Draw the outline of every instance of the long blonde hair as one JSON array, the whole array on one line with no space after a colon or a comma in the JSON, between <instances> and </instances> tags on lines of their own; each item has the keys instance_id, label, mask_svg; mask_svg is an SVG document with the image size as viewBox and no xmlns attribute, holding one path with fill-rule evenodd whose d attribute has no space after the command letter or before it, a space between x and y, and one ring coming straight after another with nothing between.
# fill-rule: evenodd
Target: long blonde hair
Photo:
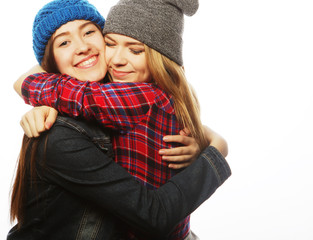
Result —
<instances>
[{"instance_id":1,"label":"long blonde hair","mask_svg":"<svg viewBox=\"0 0 313 240\"><path fill-rule=\"evenodd\" d=\"M164 91L173 96L175 113L178 120L181 125L189 129L191 133L191 136L195 138L200 146L201 150L205 148L208 144L203 131L203 127L200 118L200 109L199 104L197 98L195 94L188 83L185 76L184 69L180 66L171 60L160 53L149 47L145 45L145 51L147 59L147 63L153 79L156 84L161 87Z\"/></svg>"}]
</instances>

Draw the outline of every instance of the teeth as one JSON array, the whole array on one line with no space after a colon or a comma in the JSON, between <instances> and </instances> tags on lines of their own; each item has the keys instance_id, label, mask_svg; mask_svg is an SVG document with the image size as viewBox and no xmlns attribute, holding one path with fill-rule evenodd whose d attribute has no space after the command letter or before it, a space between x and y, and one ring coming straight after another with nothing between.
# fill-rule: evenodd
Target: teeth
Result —
<instances>
[{"instance_id":1,"label":"teeth","mask_svg":"<svg viewBox=\"0 0 313 240\"><path fill-rule=\"evenodd\" d=\"M93 57L79 64L78 66L85 66L90 64L96 60L96 56Z\"/></svg>"}]
</instances>

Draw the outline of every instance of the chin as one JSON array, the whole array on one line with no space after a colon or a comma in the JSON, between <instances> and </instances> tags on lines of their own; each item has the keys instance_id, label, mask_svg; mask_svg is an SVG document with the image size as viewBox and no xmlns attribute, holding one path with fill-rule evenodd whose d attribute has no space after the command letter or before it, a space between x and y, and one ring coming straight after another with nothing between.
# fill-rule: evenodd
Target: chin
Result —
<instances>
[{"instance_id":1,"label":"chin","mask_svg":"<svg viewBox=\"0 0 313 240\"><path fill-rule=\"evenodd\" d=\"M99 81L103 80L103 78L99 79L97 79L87 80L90 82L101 82Z\"/></svg>"},{"instance_id":2,"label":"chin","mask_svg":"<svg viewBox=\"0 0 313 240\"><path fill-rule=\"evenodd\" d=\"M122 79L124 80L118 79L113 79L113 82L122 83L126 83L137 82L139 82L132 79Z\"/></svg>"},{"instance_id":3,"label":"chin","mask_svg":"<svg viewBox=\"0 0 313 240\"><path fill-rule=\"evenodd\" d=\"M88 78L88 81L93 82L98 82L104 79L105 76L101 76L103 75L99 76L92 76Z\"/></svg>"}]
</instances>

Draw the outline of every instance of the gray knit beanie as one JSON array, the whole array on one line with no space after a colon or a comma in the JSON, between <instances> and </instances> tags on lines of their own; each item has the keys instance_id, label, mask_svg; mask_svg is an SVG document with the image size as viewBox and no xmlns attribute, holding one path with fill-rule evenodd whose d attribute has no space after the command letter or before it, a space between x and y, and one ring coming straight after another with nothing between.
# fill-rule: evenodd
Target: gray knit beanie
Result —
<instances>
[{"instance_id":1,"label":"gray knit beanie","mask_svg":"<svg viewBox=\"0 0 313 240\"><path fill-rule=\"evenodd\" d=\"M111 8L106 20L106 23L104 27L104 34L109 33L117 33L131 37L143 43L159 52L175 62L179 65L183 65L182 52L182 38L184 23L184 14L190 16L196 13L199 6L198 0L120 0L116 5Z\"/></svg>"}]
</instances>

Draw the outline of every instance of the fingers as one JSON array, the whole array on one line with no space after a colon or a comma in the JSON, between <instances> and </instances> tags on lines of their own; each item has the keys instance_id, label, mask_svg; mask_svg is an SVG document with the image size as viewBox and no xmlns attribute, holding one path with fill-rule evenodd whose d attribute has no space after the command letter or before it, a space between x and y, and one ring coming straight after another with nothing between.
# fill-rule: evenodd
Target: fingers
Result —
<instances>
[{"instance_id":1,"label":"fingers","mask_svg":"<svg viewBox=\"0 0 313 240\"><path fill-rule=\"evenodd\" d=\"M190 155L194 157L198 155L200 152L200 148L198 144L194 138L185 136L177 135L173 135L171 136L167 136L162 139L166 142L174 142L179 143L184 146L168 149L161 149L159 153L159 154L168 156L181 155Z\"/></svg>"},{"instance_id":2,"label":"fingers","mask_svg":"<svg viewBox=\"0 0 313 240\"><path fill-rule=\"evenodd\" d=\"M41 134L39 133L45 130L44 123L44 117L41 115L36 111L30 110L32 111L27 112L22 118L20 124L21 125L23 129L25 134L29 137L37 137Z\"/></svg>"},{"instance_id":3,"label":"fingers","mask_svg":"<svg viewBox=\"0 0 313 240\"><path fill-rule=\"evenodd\" d=\"M40 107L36 107L26 113L22 118L20 122L25 134L30 138L33 137L37 137L41 134L40 133L51 128L51 127L56 120L58 112L54 109L46 106L42 106Z\"/></svg>"},{"instance_id":4,"label":"fingers","mask_svg":"<svg viewBox=\"0 0 313 240\"><path fill-rule=\"evenodd\" d=\"M169 162L169 163L168 167L174 169L179 169L184 168L188 166L196 159L195 155L193 151L190 151L190 147L176 147L178 148L166 149L161 149L159 152L161 156L162 154L162 160Z\"/></svg>"},{"instance_id":5,"label":"fingers","mask_svg":"<svg viewBox=\"0 0 313 240\"><path fill-rule=\"evenodd\" d=\"M49 111L47 118L45 122L45 127L47 130L50 129L55 122L58 114L58 111L53 108L50 108Z\"/></svg>"},{"instance_id":6,"label":"fingers","mask_svg":"<svg viewBox=\"0 0 313 240\"><path fill-rule=\"evenodd\" d=\"M190 136L191 134L190 130L188 128L184 128L184 129L180 131L180 135L185 136Z\"/></svg>"},{"instance_id":7,"label":"fingers","mask_svg":"<svg viewBox=\"0 0 313 240\"><path fill-rule=\"evenodd\" d=\"M189 162L185 162L187 163L172 164L172 163L168 165L169 168L174 169L180 169L188 167L191 163Z\"/></svg>"},{"instance_id":8,"label":"fingers","mask_svg":"<svg viewBox=\"0 0 313 240\"><path fill-rule=\"evenodd\" d=\"M23 130L27 137L31 138L32 136L33 138L33 135L30 129L29 124L26 123L25 125L25 121L28 122L25 120L23 120L23 117L20 122L20 124Z\"/></svg>"},{"instance_id":9,"label":"fingers","mask_svg":"<svg viewBox=\"0 0 313 240\"><path fill-rule=\"evenodd\" d=\"M160 155L162 155L162 159L166 161L176 162L183 161L193 161L194 159L198 154L198 150L192 147L188 146L181 146L183 147L179 147L168 149L161 149L159 152Z\"/></svg>"},{"instance_id":10,"label":"fingers","mask_svg":"<svg viewBox=\"0 0 313 240\"><path fill-rule=\"evenodd\" d=\"M162 155L162 160L168 161L169 163L168 167L174 169L179 169L184 168L190 165L197 157L200 152L200 150L199 146L194 138L185 135L190 133L184 129L184 131L181 131L180 135L165 136L163 139L166 142L173 142L180 143L182 146L174 148L166 149L161 149L159 152L160 155Z\"/></svg>"},{"instance_id":11,"label":"fingers","mask_svg":"<svg viewBox=\"0 0 313 240\"><path fill-rule=\"evenodd\" d=\"M190 161L193 157L194 156L190 154L187 154L183 155L164 155L162 156L162 160L170 162L181 162Z\"/></svg>"},{"instance_id":12,"label":"fingers","mask_svg":"<svg viewBox=\"0 0 313 240\"><path fill-rule=\"evenodd\" d=\"M195 143L196 142L194 138L183 135L169 135L167 136L166 136L162 139L166 142L174 142L179 143L186 146L187 145L191 145Z\"/></svg>"},{"instance_id":13,"label":"fingers","mask_svg":"<svg viewBox=\"0 0 313 240\"><path fill-rule=\"evenodd\" d=\"M32 132L38 134L39 137L39 133L45 131L45 127L44 124L45 120L45 116L39 111L34 111L34 115L32 115L34 124L32 125L31 126Z\"/></svg>"}]
</instances>

